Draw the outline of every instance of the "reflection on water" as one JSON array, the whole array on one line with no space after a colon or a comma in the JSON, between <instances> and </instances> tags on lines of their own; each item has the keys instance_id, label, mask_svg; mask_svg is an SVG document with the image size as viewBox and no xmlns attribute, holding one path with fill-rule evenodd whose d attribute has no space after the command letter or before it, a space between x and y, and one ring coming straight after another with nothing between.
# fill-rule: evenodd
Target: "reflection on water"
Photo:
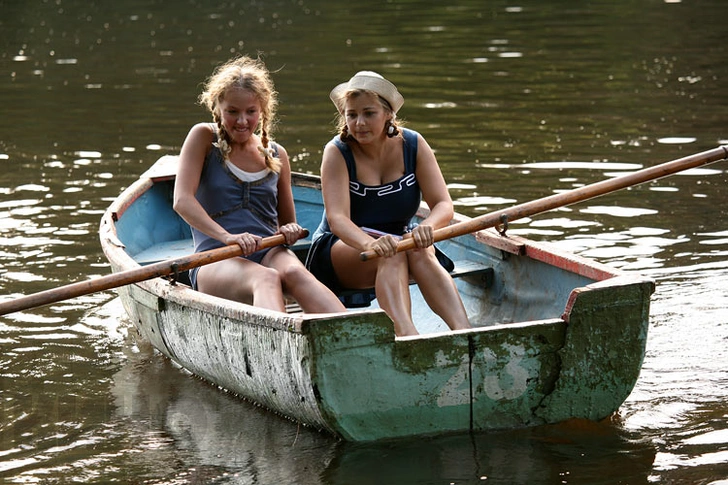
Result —
<instances>
[{"instance_id":1,"label":"reflection on water","mask_svg":"<svg viewBox=\"0 0 728 485\"><path fill-rule=\"evenodd\" d=\"M611 484L620 481L627 483L646 483L655 455L655 449L648 443L631 440L627 435L618 433L612 425L575 421L559 425L505 433L492 433L485 435L443 437L399 444L375 444L369 445L345 444L337 455L338 462L325 473L326 483L347 484L385 483L388 479L395 483L493 483L497 484L532 483L536 484L573 483ZM594 467L603 460L610 460L611 467Z\"/></svg>"},{"instance_id":2,"label":"reflection on water","mask_svg":"<svg viewBox=\"0 0 728 485\"><path fill-rule=\"evenodd\" d=\"M113 377L112 393L114 400L116 418L132 428L133 437L139 442L144 452L141 456L129 456L125 464L125 472L139 478L147 476L151 478L162 476L199 483L211 483L224 478L229 483L319 483L318 476L332 459L337 445L336 441L313 430L299 427L282 418L209 386L198 379L183 373L158 355L142 351L128 355L128 361ZM171 466L160 474L159 463L185 462L183 469Z\"/></svg>"},{"instance_id":3,"label":"reflection on water","mask_svg":"<svg viewBox=\"0 0 728 485\"><path fill-rule=\"evenodd\" d=\"M458 211L473 216L583 186L727 143L726 5L723 1L577 2L562 0L516 4L467 0L456 5L411 0L348 4L314 0L144 2L0 1L0 300L109 273L95 233L104 208L161 155L177 152L189 126L208 117L195 102L201 84L214 65L237 53L263 52L281 95L277 137L290 153L294 170L317 173L323 144L332 136L333 109L327 90L360 69L377 69L395 81L407 100L400 114L409 127L422 132L436 151ZM7 483L270 483L342 484L363 483L725 483L728 324L726 194L728 164L723 162L511 223L509 232L549 242L624 270L643 272L656 279L647 356L637 387L613 421L595 424L575 423L531 430L362 445L340 443L246 404L180 371L126 337L132 329L112 291L0 317L0 482Z\"/></svg>"}]
</instances>

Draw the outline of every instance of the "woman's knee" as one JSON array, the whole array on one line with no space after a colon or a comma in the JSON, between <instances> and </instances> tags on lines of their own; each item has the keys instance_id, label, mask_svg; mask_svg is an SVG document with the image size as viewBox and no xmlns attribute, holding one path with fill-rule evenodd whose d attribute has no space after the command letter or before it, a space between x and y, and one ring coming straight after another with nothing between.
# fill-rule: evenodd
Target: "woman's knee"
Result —
<instances>
[{"instance_id":1,"label":"woman's knee","mask_svg":"<svg viewBox=\"0 0 728 485\"><path fill-rule=\"evenodd\" d=\"M281 281L284 286L289 286L303 283L310 279L314 278L312 274L301 264L289 264L279 272Z\"/></svg>"},{"instance_id":2,"label":"woman's knee","mask_svg":"<svg viewBox=\"0 0 728 485\"><path fill-rule=\"evenodd\" d=\"M407 252L407 261L410 268L415 271L419 268L426 269L431 269L436 266L440 266L433 250L415 250Z\"/></svg>"},{"instance_id":3,"label":"woman's knee","mask_svg":"<svg viewBox=\"0 0 728 485\"><path fill-rule=\"evenodd\" d=\"M407 267L408 263L405 253L400 252L390 257L380 257L375 260L376 264L376 273L381 274L387 272L394 272L403 270Z\"/></svg>"},{"instance_id":4,"label":"woman's knee","mask_svg":"<svg viewBox=\"0 0 728 485\"><path fill-rule=\"evenodd\" d=\"M254 276L254 285L261 286L263 285L268 286L275 286L273 285L281 286L282 282L282 276L277 269L268 267L262 266L257 268Z\"/></svg>"},{"instance_id":5,"label":"woman's knee","mask_svg":"<svg viewBox=\"0 0 728 485\"><path fill-rule=\"evenodd\" d=\"M409 277L410 271L408 258L404 252L401 252L389 258L379 258L377 267L376 278L377 281L399 281L405 284L409 281Z\"/></svg>"}]
</instances>

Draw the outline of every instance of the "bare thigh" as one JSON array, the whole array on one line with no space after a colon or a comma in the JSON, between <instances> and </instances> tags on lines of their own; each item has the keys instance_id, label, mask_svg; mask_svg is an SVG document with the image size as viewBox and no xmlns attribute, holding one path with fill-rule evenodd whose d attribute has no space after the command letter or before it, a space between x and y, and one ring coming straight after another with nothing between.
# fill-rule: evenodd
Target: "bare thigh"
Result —
<instances>
[{"instance_id":1,"label":"bare thigh","mask_svg":"<svg viewBox=\"0 0 728 485\"><path fill-rule=\"evenodd\" d=\"M204 266L198 271L197 282L199 291L219 297L239 301L245 303L251 303L256 275L262 271L270 271L269 269L243 258L236 257Z\"/></svg>"},{"instance_id":2,"label":"bare thigh","mask_svg":"<svg viewBox=\"0 0 728 485\"><path fill-rule=\"evenodd\" d=\"M337 277L342 286L354 289L374 287L377 271L378 259L363 262L360 258L360 251L347 245L343 242L339 240L334 243L331 249L331 259Z\"/></svg>"},{"instance_id":3,"label":"bare thigh","mask_svg":"<svg viewBox=\"0 0 728 485\"><path fill-rule=\"evenodd\" d=\"M261 262L262 265L269 267L274 268L280 272L284 272L290 265L304 265L293 252L287 248L282 246L278 246L271 249L265 256Z\"/></svg>"}]
</instances>

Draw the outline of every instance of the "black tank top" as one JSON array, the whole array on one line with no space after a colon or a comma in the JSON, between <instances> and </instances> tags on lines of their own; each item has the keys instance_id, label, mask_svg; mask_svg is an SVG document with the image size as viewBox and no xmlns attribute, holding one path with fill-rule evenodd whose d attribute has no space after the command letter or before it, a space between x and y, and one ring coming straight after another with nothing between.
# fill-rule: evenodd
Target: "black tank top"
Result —
<instances>
[{"instance_id":1,"label":"black tank top","mask_svg":"<svg viewBox=\"0 0 728 485\"><path fill-rule=\"evenodd\" d=\"M349 146L337 136L332 141L341 152L346 162L349 176L351 220L360 227L366 227L393 234L401 235L406 232L409 224L419 207L421 199L420 188L415 175L417 154L417 146L418 136L416 132L408 129L402 129L403 140L404 174L401 178L383 185L371 186L360 183L357 179L356 168L353 154Z\"/></svg>"}]
</instances>

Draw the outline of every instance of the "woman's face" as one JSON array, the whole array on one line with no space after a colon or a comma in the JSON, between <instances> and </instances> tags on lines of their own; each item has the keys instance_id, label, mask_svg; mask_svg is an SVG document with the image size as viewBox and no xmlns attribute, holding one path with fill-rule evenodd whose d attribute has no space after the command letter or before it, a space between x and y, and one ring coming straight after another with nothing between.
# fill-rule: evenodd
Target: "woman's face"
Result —
<instances>
[{"instance_id":1,"label":"woman's face","mask_svg":"<svg viewBox=\"0 0 728 485\"><path fill-rule=\"evenodd\" d=\"M259 99L250 91L239 88L235 88L227 91L219 105L219 108L223 127L231 139L235 143L246 143L254 133L260 119L261 113L261 107Z\"/></svg>"},{"instance_id":2,"label":"woman's face","mask_svg":"<svg viewBox=\"0 0 728 485\"><path fill-rule=\"evenodd\" d=\"M344 107L344 114L349 134L353 136L360 144L365 144L386 136L385 131L385 127L386 123L391 117L384 109L377 95L366 93L361 93L361 94L350 96L346 99Z\"/></svg>"}]
</instances>

